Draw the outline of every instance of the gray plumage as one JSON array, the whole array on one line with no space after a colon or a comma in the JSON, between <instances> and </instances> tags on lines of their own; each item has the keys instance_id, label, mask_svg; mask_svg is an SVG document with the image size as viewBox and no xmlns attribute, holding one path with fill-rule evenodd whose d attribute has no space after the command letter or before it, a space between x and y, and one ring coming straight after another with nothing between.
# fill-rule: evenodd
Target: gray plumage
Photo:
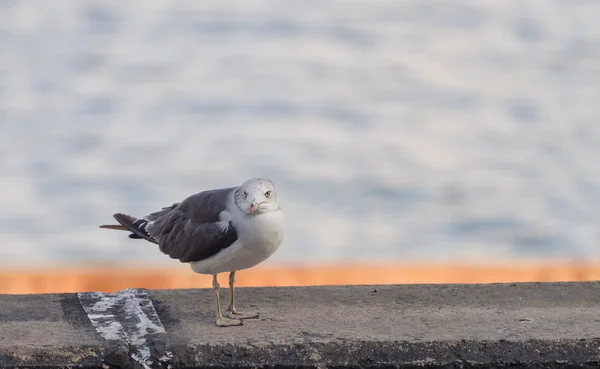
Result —
<instances>
[{"instance_id":1,"label":"gray plumage","mask_svg":"<svg viewBox=\"0 0 600 369\"><path fill-rule=\"evenodd\" d=\"M200 261L214 255L218 252L234 243L238 237L235 227L230 223L226 230L218 223L221 212L226 209L226 203L228 195L237 188L235 187L204 191L193 195L180 202L148 215L141 220L121 213L114 214L114 218L123 226L132 232L131 238L141 238L159 245L160 251L174 259L184 262ZM108 228L113 226L102 226Z\"/></svg>"}]
</instances>

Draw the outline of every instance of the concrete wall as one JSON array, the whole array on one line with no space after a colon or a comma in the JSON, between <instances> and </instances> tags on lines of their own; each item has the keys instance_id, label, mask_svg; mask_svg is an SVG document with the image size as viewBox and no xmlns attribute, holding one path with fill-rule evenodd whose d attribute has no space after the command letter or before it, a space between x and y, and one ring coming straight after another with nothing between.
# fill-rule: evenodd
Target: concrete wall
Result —
<instances>
[{"instance_id":1,"label":"concrete wall","mask_svg":"<svg viewBox=\"0 0 600 369\"><path fill-rule=\"evenodd\" d=\"M238 288L239 309L261 311L258 320L246 320L242 326L221 328L214 325L214 299L210 289L156 290L130 289L111 294L95 293L33 295L0 295L0 367L43 368L75 367L90 368L244 367L417 367L507 367L595 367L600 364L600 282L468 285L404 285L270 288Z\"/></svg>"}]
</instances>

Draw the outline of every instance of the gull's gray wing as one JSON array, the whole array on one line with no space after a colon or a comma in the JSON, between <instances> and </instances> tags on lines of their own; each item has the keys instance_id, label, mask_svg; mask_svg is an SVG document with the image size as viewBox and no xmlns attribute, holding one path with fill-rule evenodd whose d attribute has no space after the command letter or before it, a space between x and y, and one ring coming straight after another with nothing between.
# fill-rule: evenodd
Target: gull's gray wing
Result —
<instances>
[{"instance_id":1,"label":"gull's gray wing","mask_svg":"<svg viewBox=\"0 0 600 369\"><path fill-rule=\"evenodd\" d=\"M238 238L236 230L230 222L224 231L218 215L226 209L228 196L236 187L227 188L205 191L192 195L180 203L176 203L157 212L152 213L142 219L138 219L122 214L115 214L115 219L133 233L130 237L135 238L142 238L159 245L160 250L172 258L185 262L199 261L207 258L234 243Z\"/></svg>"}]
</instances>

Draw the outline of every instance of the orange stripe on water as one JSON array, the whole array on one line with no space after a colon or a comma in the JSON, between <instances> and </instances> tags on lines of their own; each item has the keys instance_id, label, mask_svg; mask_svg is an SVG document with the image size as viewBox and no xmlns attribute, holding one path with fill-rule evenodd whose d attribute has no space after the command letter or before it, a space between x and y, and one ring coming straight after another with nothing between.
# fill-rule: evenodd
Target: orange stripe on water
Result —
<instances>
[{"instance_id":1,"label":"orange stripe on water","mask_svg":"<svg viewBox=\"0 0 600 369\"><path fill-rule=\"evenodd\" d=\"M589 281L600 280L600 264L554 264L505 266L465 265L337 265L312 267L292 266L280 266L260 267L238 272L236 286L300 286L323 285L364 284L456 283L532 282L571 281ZM0 272L0 293L46 293L92 291L108 292L131 288L165 289L178 288L211 288L211 277L194 274L186 266L171 268L130 268L122 267L60 268L39 270L17 269ZM227 286L226 274L219 276L223 287Z\"/></svg>"}]
</instances>

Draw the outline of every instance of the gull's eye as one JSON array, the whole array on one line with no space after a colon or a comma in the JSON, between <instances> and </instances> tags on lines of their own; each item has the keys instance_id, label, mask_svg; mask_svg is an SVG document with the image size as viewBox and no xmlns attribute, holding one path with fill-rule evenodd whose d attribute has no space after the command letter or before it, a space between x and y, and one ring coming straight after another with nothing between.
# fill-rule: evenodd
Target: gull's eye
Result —
<instances>
[{"instance_id":1,"label":"gull's eye","mask_svg":"<svg viewBox=\"0 0 600 369\"><path fill-rule=\"evenodd\" d=\"M247 198L247 192L245 191L243 192L244 198Z\"/></svg>"},{"instance_id":2,"label":"gull's eye","mask_svg":"<svg viewBox=\"0 0 600 369\"><path fill-rule=\"evenodd\" d=\"M269 198L271 195L272 194L271 191L267 191L266 193L265 191L265 197Z\"/></svg>"}]
</instances>

